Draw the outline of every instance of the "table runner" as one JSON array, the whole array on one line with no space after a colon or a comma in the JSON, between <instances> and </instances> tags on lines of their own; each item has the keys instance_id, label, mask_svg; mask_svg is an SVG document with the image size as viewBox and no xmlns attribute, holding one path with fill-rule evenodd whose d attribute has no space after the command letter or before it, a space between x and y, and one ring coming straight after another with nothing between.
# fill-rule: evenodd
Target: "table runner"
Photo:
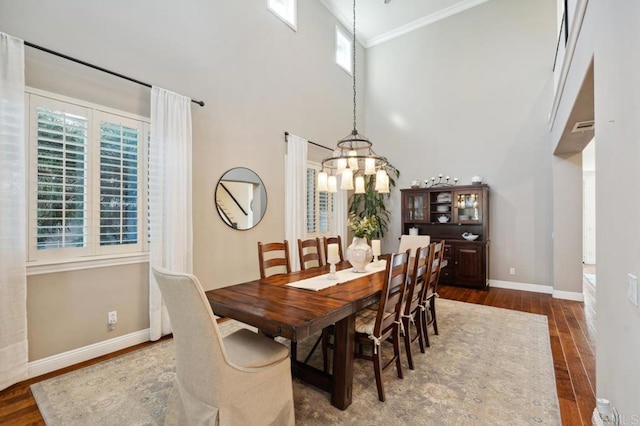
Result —
<instances>
[{"instance_id":1,"label":"table runner","mask_svg":"<svg viewBox=\"0 0 640 426\"><path fill-rule=\"evenodd\" d=\"M370 263L366 266L366 272L353 272L352 268L349 268L342 270L336 272L337 279L328 279L329 274L325 274L286 284L288 286L303 289L315 291L323 290L332 286L346 282L364 276L378 272L385 269L386 265L386 260L380 260L377 265Z\"/></svg>"}]
</instances>

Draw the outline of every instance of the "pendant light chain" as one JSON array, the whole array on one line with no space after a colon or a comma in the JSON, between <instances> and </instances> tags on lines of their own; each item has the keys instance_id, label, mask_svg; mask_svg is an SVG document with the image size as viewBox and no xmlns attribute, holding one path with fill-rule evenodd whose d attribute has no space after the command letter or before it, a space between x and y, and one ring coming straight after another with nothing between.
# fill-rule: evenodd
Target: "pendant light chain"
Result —
<instances>
[{"instance_id":1,"label":"pendant light chain","mask_svg":"<svg viewBox=\"0 0 640 426\"><path fill-rule=\"evenodd\" d=\"M356 0L353 0L353 33L352 56L353 62L352 66L353 78L353 134L357 134L356 117Z\"/></svg>"},{"instance_id":2,"label":"pendant light chain","mask_svg":"<svg viewBox=\"0 0 640 426\"><path fill-rule=\"evenodd\" d=\"M386 170L388 162L385 157L377 155L372 149L371 141L357 132L357 108L356 49L357 38L356 33L356 0L353 0L352 64L353 115L353 130L349 135L338 141L337 148L332 156L322 160L322 168L318 175L317 191L337 193L337 176L340 175L340 190L354 190L356 194L365 194L365 176L375 175L375 191L384 194L389 194L389 178Z\"/></svg>"}]
</instances>

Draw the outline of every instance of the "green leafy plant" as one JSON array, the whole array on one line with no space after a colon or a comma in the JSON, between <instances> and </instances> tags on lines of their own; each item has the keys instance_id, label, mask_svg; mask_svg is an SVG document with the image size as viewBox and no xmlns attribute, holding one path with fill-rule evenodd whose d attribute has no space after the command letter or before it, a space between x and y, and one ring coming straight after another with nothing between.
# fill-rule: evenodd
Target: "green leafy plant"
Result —
<instances>
[{"instance_id":1,"label":"green leafy plant","mask_svg":"<svg viewBox=\"0 0 640 426\"><path fill-rule=\"evenodd\" d=\"M390 194L381 194L375 191L375 175L367 175L365 178L365 194L352 194L349 200L349 214L362 218L370 218L374 217L377 219L379 226L377 234L372 236L384 237L384 233L388 231L388 226L391 216L384 201L389 197ZM389 177L389 188L395 187L397 178L400 176L400 171L390 164L388 164L386 170Z\"/></svg>"},{"instance_id":2,"label":"green leafy plant","mask_svg":"<svg viewBox=\"0 0 640 426\"><path fill-rule=\"evenodd\" d=\"M348 227L353 233L355 237L361 238L365 238L369 239L376 234L379 230L379 224L378 220L376 216L366 217L361 218L355 215L356 214L351 214L348 221Z\"/></svg>"}]
</instances>

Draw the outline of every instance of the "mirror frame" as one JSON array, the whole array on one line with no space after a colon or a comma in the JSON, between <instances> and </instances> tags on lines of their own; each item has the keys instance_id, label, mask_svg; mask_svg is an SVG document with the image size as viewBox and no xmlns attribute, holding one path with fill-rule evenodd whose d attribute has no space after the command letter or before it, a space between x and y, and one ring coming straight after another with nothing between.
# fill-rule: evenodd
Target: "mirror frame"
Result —
<instances>
[{"instance_id":1,"label":"mirror frame","mask_svg":"<svg viewBox=\"0 0 640 426\"><path fill-rule=\"evenodd\" d=\"M232 229L237 230L244 231L252 229L258 225L262 220L266 213L268 203L268 199L266 187L259 175L254 171L246 167L234 167L224 172L216 184L214 191L214 201L217 212L223 222ZM225 189L223 182L232 180L228 179L229 174L235 172L241 173L243 171L252 177L254 181L248 180L245 182L255 184L259 187L259 191L264 195L264 202L260 212L257 212L258 220L254 219L253 225L245 227L233 227L226 216L219 206L218 199L218 190L221 186ZM253 211L255 198L245 207ZM243 207L238 202L233 195L230 194L232 198L241 210L244 211Z\"/></svg>"}]
</instances>

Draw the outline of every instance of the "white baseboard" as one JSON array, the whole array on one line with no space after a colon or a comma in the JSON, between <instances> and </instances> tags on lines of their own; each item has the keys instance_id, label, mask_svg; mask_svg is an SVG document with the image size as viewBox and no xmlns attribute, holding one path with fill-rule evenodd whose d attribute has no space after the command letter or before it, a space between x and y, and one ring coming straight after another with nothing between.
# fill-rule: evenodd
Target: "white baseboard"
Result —
<instances>
[{"instance_id":1,"label":"white baseboard","mask_svg":"<svg viewBox=\"0 0 640 426\"><path fill-rule=\"evenodd\" d=\"M515 282L496 280L490 280L490 286L493 287L518 290L525 291L548 294L551 294L553 298L584 302L584 297L583 293L562 291L556 290L551 286L527 283Z\"/></svg>"},{"instance_id":2,"label":"white baseboard","mask_svg":"<svg viewBox=\"0 0 640 426\"><path fill-rule=\"evenodd\" d=\"M518 290L532 292L548 294L553 294L553 287L551 286L535 284L527 283L516 282L496 280L490 280L490 287L494 287L501 288Z\"/></svg>"},{"instance_id":3,"label":"white baseboard","mask_svg":"<svg viewBox=\"0 0 640 426\"><path fill-rule=\"evenodd\" d=\"M139 331L72 350L34 361L28 364L28 377L32 378L101 356L132 346L149 341L150 334L149 329L144 329Z\"/></svg>"},{"instance_id":4,"label":"white baseboard","mask_svg":"<svg viewBox=\"0 0 640 426\"><path fill-rule=\"evenodd\" d=\"M566 291L554 290L553 293L553 297L555 298L574 301L583 302L584 302L584 295L581 291L580 293L576 292L570 292Z\"/></svg>"}]
</instances>

